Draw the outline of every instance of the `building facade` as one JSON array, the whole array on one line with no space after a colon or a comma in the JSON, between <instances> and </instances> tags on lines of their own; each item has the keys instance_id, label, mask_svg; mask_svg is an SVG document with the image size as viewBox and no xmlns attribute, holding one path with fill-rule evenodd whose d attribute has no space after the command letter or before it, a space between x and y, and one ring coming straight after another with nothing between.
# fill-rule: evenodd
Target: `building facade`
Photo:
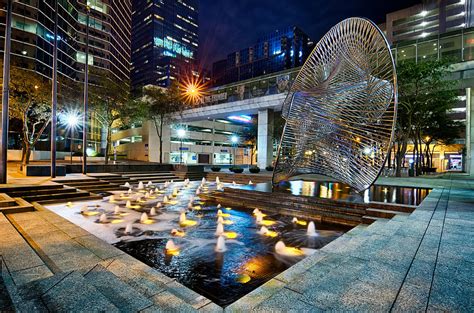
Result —
<instances>
[{"instance_id":1,"label":"building facade","mask_svg":"<svg viewBox=\"0 0 474 313\"><path fill-rule=\"evenodd\" d=\"M71 82L79 83L83 82L86 56L86 37L87 5L89 5L89 54L88 65L92 73L95 68L106 72L106 76L117 80L130 81L130 62L131 1L127 0L120 1L106 0L82 0L78 1L58 0L58 7L58 72L59 82L66 85ZM11 54L11 65L33 71L47 79L51 79L52 75L54 35L54 1L40 0L31 0L27 1L15 1L13 4ZM89 139L93 149L97 151L101 150L101 127L93 118L89 128ZM0 50L3 55L7 0L0 0ZM39 149L49 149L47 140L39 142ZM59 139L58 144L58 149L65 148L66 140ZM89 83L93 84L97 78L91 75ZM82 98L79 98L75 105L82 105Z\"/></svg>"},{"instance_id":2,"label":"building facade","mask_svg":"<svg viewBox=\"0 0 474 313\"><path fill-rule=\"evenodd\" d=\"M414 6L387 14L386 17L386 23L380 26L385 30L388 41L391 44L403 41L418 39L453 31L468 27L474 26L474 21L473 16L474 10L473 6L474 0L429 0Z\"/></svg>"},{"instance_id":3,"label":"building facade","mask_svg":"<svg viewBox=\"0 0 474 313\"><path fill-rule=\"evenodd\" d=\"M221 60L213 63L212 74L212 81L215 86L223 85L249 79L276 72L300 66L302 65L311 51L312 44L308 36L303 31L296 27L289 27L289 28L273 32L261 38L253 45L247 48L229 54L225 60Z\"/></svg>"},{"instance_id":4,"label":"building facade","mask_svg":"<svg viewBox=\"0 0 474 313\"><path fill-rule=\"evenodd\" d=\"M188 75L195 69L198 46L198 15L199 11L198 0L132 0L132 36L131 41L132 53L131 79L133 88L137 89L146 85L169 86L173 81Z\"/></svg>"},{"instance_id":5,"label":"building facade","mask_svg":"<svg viewBox=\"0 0 474 313\"><path fill-rule=\"evenodd\" d=\"M120 80L130 80L130 39L131 17L131 3L127 0L122 1L102 0L77 1L59 0L58 7L58 76L80 82L83 78L85 60L86 14L86 2L89 3L90 11L89 28L90 32L89 43L89 65L106 71ZM12 38L12 64L33 70L47 78L52 78L52 58L54 38L53 32L54 26L54 1L40 0L14 2L13 7ZM0 48L3 54L4 42L4 35L6 0L1 0L0 41Z\"/></svg>"}]
</instances>

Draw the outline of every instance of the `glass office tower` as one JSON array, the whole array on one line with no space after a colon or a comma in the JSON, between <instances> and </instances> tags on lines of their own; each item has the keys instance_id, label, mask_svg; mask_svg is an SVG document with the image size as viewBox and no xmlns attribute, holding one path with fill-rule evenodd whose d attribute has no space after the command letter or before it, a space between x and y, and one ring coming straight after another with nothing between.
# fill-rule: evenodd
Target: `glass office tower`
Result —
<instances>
[{"instance_id":1,"label":"glass office tower","mask_svg":"<svg viewBox=\"0 0 474 313\"><path fill-rule=\"evenodd\" d=\"M198 46L198 0L132 0L132 66L131 71L132 85L134 89L150 84L167 87L173 81L188 75L195 68Z\"/></svg>"}]
</instances>

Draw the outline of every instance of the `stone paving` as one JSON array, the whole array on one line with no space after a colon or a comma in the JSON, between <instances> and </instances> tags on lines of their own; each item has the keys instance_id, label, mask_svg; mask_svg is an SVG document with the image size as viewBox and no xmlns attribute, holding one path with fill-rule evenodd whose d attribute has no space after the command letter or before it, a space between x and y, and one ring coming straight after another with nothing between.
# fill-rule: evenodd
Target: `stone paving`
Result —
<instances>
[{"instance_id":1,"label":"stone paving","mask_svg":"<svg viewBox=\"0 0 474 313\"><path fill-rule=\"evenodd\" d=\"M436 187L417 209L410 216L397 216L387 221L378 221L369 226L359 225L311 256L306 258L226 308L230 312L252 311L259 312L369 311L373 312L396 311L437 311L474 312L474 181L456 176L441 178L391 179L381 178L382 183L396 185L423 185ZM224 310L212 302L85 231L61 217L39 207L38 211L18 214L0 215L0 257L3 281L11 297L12 304L0 292L0 311L15 308L20 311L31 312L51 310L60 312L71 311L112 311L181 312L204 311L218 312Z\"/></svg>"}]
</instances>

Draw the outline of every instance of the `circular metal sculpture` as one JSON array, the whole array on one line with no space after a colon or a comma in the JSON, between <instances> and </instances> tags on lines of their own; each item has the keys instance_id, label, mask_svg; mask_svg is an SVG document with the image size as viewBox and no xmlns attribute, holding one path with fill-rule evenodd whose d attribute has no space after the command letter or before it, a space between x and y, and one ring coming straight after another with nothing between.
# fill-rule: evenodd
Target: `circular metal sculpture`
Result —
<instances>
[{"instance_id":1,"label":"circular metal sculpture","mask_svg":"<svg viewBox=\"0 0 474 313\"><path fill-rule=\"evenodd\" d=\"M391 144L396 117L397 101L397 81L394 61L388 43L379 28L369 20L361 18L349 18L334 26L318 43L297 76L283 105L282 114L286 121L279 149L273 177L274 184L294 176L304 174L317 174L333 178L349 185L358 191L368 188L377 178L383 167Z\"/></svg>"}]
</instances>

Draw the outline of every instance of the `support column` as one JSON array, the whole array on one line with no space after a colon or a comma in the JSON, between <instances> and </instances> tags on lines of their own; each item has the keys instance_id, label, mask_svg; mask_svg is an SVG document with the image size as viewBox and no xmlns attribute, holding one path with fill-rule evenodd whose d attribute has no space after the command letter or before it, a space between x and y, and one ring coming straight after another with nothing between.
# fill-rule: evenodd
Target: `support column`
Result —
<instances>
[{"instance_id":1,"label":"support column","mask_svg":"<svg viewBox=\"0 0 474 313\"><path fill-rule=\"evenodd\" d=\"M474 159L473 161L474 155L474 109L473 96L471 88L466 88L466 159L464 160L466 172L471 176L474 176Z\"/></svg>"},{"instance_id":2,"label":"support column","mask_svg":"<svg viewBox=\"0 0 474 313\"><path fill-rule=\"evenodd\" d=\"M274 122L273 117L273 110L267 109L265 110L260 110L258 113L258 121L257 146L258 150L257 159L257 163L260 168L264 168L272 164L273 158L273 142L272 142Z\"/></svg>"}]
</instances>

